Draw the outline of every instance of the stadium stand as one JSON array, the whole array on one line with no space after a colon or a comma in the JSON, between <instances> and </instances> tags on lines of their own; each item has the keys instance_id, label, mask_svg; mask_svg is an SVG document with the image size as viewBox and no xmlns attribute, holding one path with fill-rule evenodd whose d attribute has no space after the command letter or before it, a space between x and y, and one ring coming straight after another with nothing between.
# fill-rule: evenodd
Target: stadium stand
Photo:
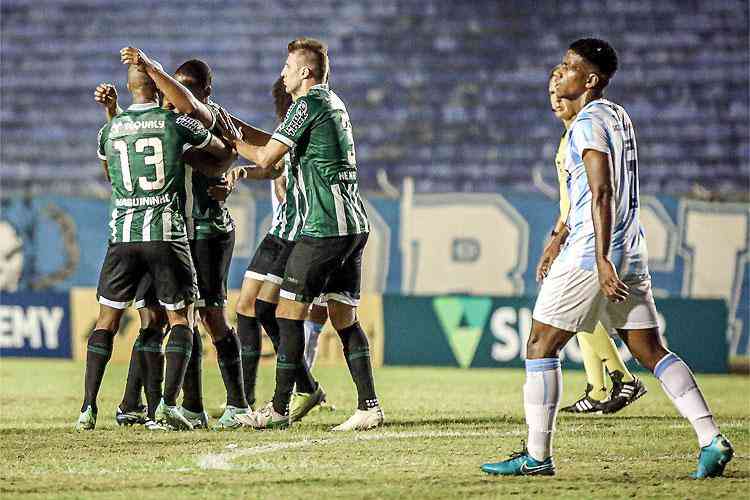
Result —
<instances>
[{"instance_id":1,"label":"stadium stand","mask_svg":"<svg viewBox=\"0 0 750 500\"><path fill-rule=\"evenodd\" d=\"M686 193L697 185L719 193L746 192L750 173L748 6L745 1L638 0L629 2L559 1L518 2L425 0L381 0L374 2L319 0L302 10L289 3L248 0L165 2L44 1L4 0L2 4L1 161L4 186L36 184L47 186L101 179L94 151L96 134L103 121L101 109L92 101L93 87L100 81L116 81L121 96L126 95L118 52L123 45L138 45L170 68L191 57L204 58L215 70L215 100L249 121L272 129L273 116L269 90L282 65L287 41L302 34L321 38L330 44L333 88L349 103L364 188L377 189L376 172L383 168L396 186L404 176L415 177L417 191L494 191L501 187L533 189L532 170L541 169L555 182L551 163L560 129L548 108L546 78L570 41L587 34L608 38L619 51L622 65L607 95L627 107L636 125L641 159L641 180L643 192ZM206 15L211 9L222 16Z\"/></svg>"}]
</instances>

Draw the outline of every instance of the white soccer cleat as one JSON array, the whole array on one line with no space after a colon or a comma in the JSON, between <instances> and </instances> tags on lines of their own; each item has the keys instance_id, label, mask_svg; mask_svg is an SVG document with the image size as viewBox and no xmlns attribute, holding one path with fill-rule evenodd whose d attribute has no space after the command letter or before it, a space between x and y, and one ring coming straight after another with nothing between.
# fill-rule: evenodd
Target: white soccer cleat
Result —
<instances>
[{"instance_id":1,"label":"white soccer cleat","mask_svg":"<svg viewBox=\"0 0 750 500\"><path fill-rule=\"evenodd\" d=\"M331 429L333 431L357 431L368 430L379 426L384 423L384 414L382 408L378 406L367 410L361 410L357 409L351 417L341 424Z\"/></svg>"},{"instance_id":2,"label":"white soccer cleat","mask_svg":"<svg viewBox=\"0 0 750 500\"><path fill-rule=\"evenodd\" d=\"M283 429L289 427L290 423L290 419L288 415L281 415L275 411L271 402L268 402L265 406L254 412L252 411L242 414L238 414L234 416L234 420L246 427L251 427L257 429Z\"/></svg>"}]
</instances>

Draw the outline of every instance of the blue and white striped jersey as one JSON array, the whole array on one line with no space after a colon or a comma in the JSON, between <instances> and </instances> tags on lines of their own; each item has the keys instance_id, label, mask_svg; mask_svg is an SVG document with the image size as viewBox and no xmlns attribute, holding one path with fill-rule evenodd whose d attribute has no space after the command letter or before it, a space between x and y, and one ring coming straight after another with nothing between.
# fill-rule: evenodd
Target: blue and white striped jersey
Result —
<instances>
[{"instance_id":1,"label":"blue and white striped jersey","mask_svg":"<svg viewBox=\"0 0 750 500\"><path fill-rule=\"evenodd\" d=\"M648 274L645 234L639 219L639 200L637 148L634 130L631 120L624 108L605 99L598 99L587 104L579 113L568 131L568 153L564 169L568 172L567 188L571 205L567 223L571 232L559 257L566 264L594 271L596 266L595 251L595 236L591 208L592 196L582 156L585 150L590 149L603 152L608 155L613 177L615 214L612 224L611 258L621 277Z\"/></svg>"}]
</instances>

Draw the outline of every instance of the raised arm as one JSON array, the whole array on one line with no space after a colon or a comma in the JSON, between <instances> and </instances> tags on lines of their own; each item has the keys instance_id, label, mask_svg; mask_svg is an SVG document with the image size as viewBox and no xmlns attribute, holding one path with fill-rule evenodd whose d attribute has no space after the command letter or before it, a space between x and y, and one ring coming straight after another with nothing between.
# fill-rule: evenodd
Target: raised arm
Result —
<instances>
[{"instance_id":1,"label":"raised arm","mask_svg":"<svg viewBox=\"0 0 750 500\"><path fill-rule=\"evenodd\" d=\"M213 116L208 106L200 101L184 86L163 70L159 64L152 60L140 49L132 47L126 47L121 50L121 61L125 64L132 64L141 67L154 81L157 87L164 95L166 99L174 105L178 112L187 114L201 122L205 127L209 128L213 126Z\"/></svg>"},{"instance_id":2,"label":"raised arm","mask_svg":"<svg viewBox=\"0 0 750 500\"><path fill-rule=\"evenodd\" d=\"M101 83L95 88L94 95L95 101L101 104L105 109L107 121L111 121L114 117L123 112L119 105L117 92L113 84L107 83Z\"/></svg>"},{"instance_id":3,"label":"raised arm","mask_svg":"<svg viewBox=\"0 0 750 500\"><path fill-rule=\"evenodd\" d=\"M626 299L629 292L628 287L619 278L614 265L611 260L610 250L612 235L612 228L614 217L614 188L612 171L607 154L593 149L585 149L582 155L592 196L591 207L595 238L596 260L600 284L603 292L612 302L620 302Z\"/></svg>"}]
</instances>

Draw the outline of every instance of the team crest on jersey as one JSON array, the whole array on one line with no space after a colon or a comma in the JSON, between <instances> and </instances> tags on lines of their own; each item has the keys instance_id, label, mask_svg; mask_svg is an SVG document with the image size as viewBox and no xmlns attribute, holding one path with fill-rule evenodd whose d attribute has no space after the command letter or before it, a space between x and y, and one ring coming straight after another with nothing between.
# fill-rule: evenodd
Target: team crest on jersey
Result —
<instances>
[{"instance_id":1,"label":"team crest on jersey","mask_svg":"<svg viewBox=\"0 0 750 500\"><path fill-rule=\"evenodd\" d=\"M300 100L297 105L289 110L285 119L285 124L283 127L284 132L289 135L294 135L306 120L308 116L308 106L306 100ZM294 113L290 118L289 114L293 111Z\"/></svg>"}]
</instances>

